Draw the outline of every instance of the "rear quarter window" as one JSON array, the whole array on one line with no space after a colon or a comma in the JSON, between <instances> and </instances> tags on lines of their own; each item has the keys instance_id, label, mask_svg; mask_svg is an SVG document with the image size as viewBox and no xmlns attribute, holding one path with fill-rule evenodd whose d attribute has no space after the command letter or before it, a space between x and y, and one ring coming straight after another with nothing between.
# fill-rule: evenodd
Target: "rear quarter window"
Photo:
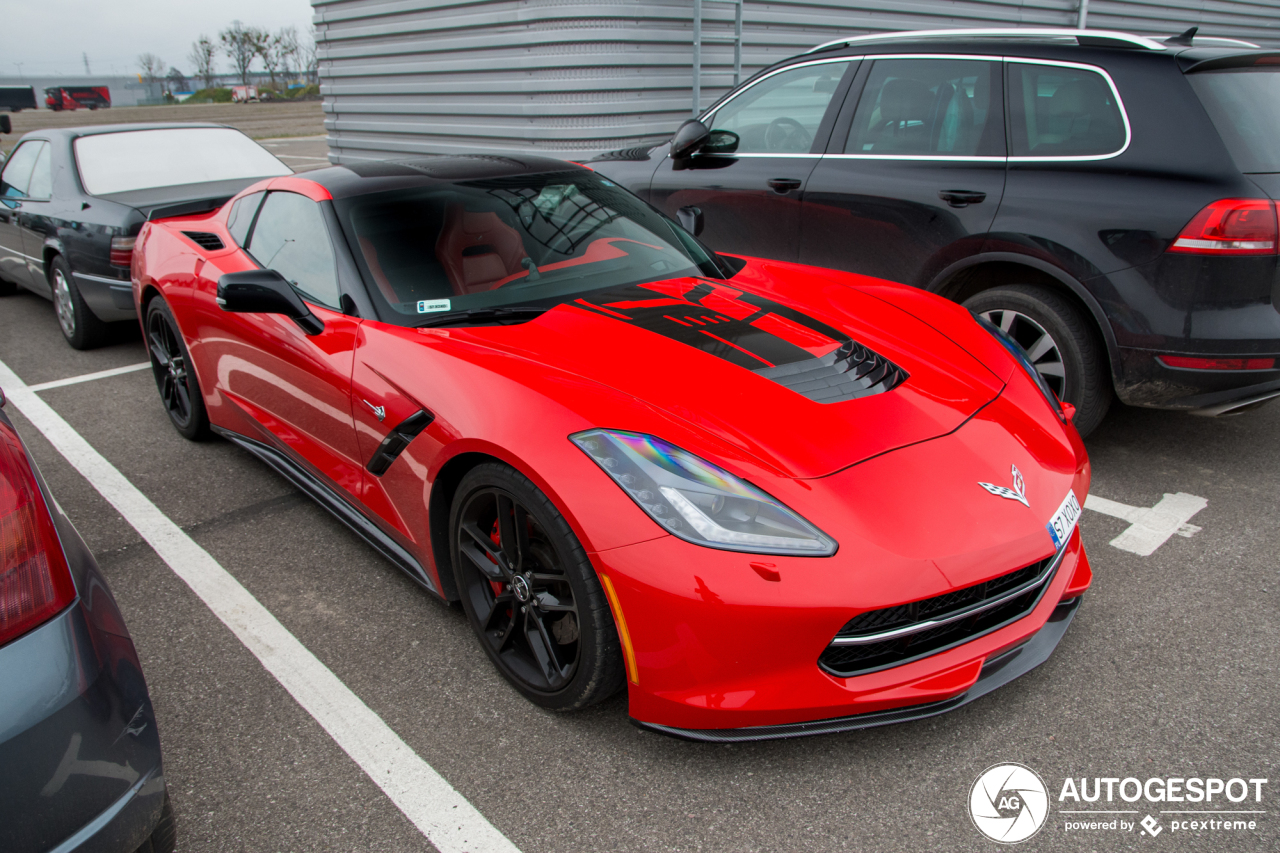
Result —
<instances>
[{"instance_id":1,"label":"rear quarter window","mask_svg":"<svg viewBox=\"0 0 1280 853\"><path fill-rule=\"evenodd\" d=\"M1093 70L1066 66L1023 63L1009 63L1010 154L1015 157L1104 157L1120 153L1127 146L1128 134L1117 96L1107 78Z\"/></svg>"},{"instance_id":2,"label":"rear quarter window","mask_svg":"<svg viewBox=\"0 0 1280 853\"><path fill-rule=\"evenodd\" d=\"M1280 172L1280 67L1234 68L1188 74L1188 79L1223 140L1238 168L1245 173Z\"/></svg>"}]
</instances>

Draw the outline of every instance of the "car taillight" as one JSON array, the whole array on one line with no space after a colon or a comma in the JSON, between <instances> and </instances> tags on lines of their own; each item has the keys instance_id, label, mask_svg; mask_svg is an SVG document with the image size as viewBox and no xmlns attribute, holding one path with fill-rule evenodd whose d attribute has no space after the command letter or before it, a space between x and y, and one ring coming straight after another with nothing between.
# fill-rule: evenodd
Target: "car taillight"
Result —
<instances>
[{"instance_id":1,"label":"car taillight","mask_svg":"<svg viewBox=\"0 0 1280 853\"><path fill-rule=\"evenodd\" d=\"M32 470L15 433L0 422L0 646L42 624L62 610L76 597L75 587L51 517L36 483Z\"/></svg>"},{"instance_id":2,"label":"car taillight","mask_svg":"<svg viewBox=\"0 0 1280 853\"><path fill-rule=\"evenodd\" d=\"M1275 368L1276 358L1211 358L1165 355L1159 355L1158 359L1167 366L1176 368L1210 370L1270 370Z\"/></svg>"},{"instance_id":3,"label":"car taillight","mask_svg":"<svg viewBox=\"0 0 1280 853\"><path fill-rule=\"evenodd\" d=\"M1203 209L1185 226L1168 250L1169 252L1220 255L1275 255L1280 238L1274 201L1259 199L1223 199L1210 204Z\"/></svg>"},{"instance_id":4,"label":"car taillight","mask_svg":"<svg viewBox=\"0 0 1280 853\"><path fill-rule=\"evenodd\" d=\"M110 263L114 266L129 268L131 264L131 258L136 239L135 237L112 237L110 247Z\"/></svg>"}]
</instances>

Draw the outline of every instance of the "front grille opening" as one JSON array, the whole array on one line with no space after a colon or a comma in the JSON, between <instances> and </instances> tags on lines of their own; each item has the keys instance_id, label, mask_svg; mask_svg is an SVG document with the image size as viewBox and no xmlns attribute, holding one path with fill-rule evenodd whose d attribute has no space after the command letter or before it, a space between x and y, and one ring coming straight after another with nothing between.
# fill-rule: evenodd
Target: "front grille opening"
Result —
<instances>
[{"instance_id":1,"label":"front grille opening","mask_svg":"<svg viewBox=\"0 0 1280 853\"><path fill-rule=\"evenodd\" d=\"M203 248L210 251L219 250L224 248L224 244L220 237L216 234L208 232L184 231L183 234Z\"/></svg>"},{"instance_id":2,"label":"front grille opening","mask_svg":"<svg viewBox=\"0 0 1280 853\"><path fill-rule=\"evenodd\" d=\"M905 628L925 622L941 620L999 598L1020 587L1040 579L1025 591L998 605L947 623L882 641L855 645L829 645L819 659L819 665L833 674L843 677L866 673L902 664L964 643L1025 616L1034 608L1053 576L1048 571L1057 555L982 583L912 603L869 611L852 618L835 637L862 637Z\"/></svg>"}]
</instances>

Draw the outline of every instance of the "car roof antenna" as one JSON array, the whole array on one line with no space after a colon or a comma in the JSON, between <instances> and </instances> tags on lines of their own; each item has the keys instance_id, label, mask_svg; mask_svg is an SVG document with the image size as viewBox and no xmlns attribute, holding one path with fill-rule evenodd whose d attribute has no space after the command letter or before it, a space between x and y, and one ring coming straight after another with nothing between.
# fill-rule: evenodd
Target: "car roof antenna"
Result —
<instances>
[{"instance_id":1,"label":"car roof antenna","mask_svg":"<svg viewBox=\"0 0 1280 853\"><path fill-rule=\"evenodd\" d=\"M1184 32L1176 36L1171 37L1164 40L1164 44L1192 46L1194 38L1198 30L1198 26L1192 26Z\"/></svg>"}]
</instances>

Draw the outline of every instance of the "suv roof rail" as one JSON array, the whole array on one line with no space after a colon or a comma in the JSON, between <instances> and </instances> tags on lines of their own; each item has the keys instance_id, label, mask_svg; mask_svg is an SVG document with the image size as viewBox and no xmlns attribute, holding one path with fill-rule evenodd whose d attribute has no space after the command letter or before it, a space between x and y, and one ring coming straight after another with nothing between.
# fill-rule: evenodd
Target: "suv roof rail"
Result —
<instances>
[{"instance_id":1,"label":"suv roof rail","mask_svg":"<svg viewBox=\"0 0 1280 853\"><path fill-rule=\"evenodd\" d=\"M1102 45L1160 51L1167 50L1165 45L1153 39L1116 31L1063 28L972 28L904 31L881 33L838 39L818 45L806 53L811 53L851 45L887 41L955 37L1006 38L1075 38L1077 44Z\"/></svg>"}]
</instances>

